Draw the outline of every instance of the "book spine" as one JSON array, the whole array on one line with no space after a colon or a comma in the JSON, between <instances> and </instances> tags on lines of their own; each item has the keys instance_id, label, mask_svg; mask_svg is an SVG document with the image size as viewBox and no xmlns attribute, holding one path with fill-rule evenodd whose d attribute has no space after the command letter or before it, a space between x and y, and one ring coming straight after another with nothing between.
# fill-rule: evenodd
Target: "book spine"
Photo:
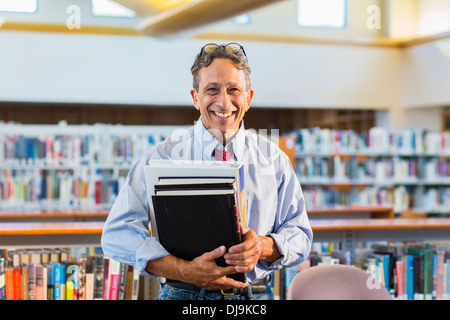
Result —
<instances>
[{"instance_id":1,"label":"book spine","mask_svg":"<svg viewBox=\"0 0 450 320\"><path fill-rule=\"evenodd\" d=\"M118 300L118 293L119 279L119 275L117 274L111 274L110 281L110 285L109 300Z\"/></svg>"},{"instance_id":2,"label":"book spine","mask_svg":"<svg viewBox=\"0 0 450 320\"><path fill-rule=\"evenodd\" d=\"M133 278L132 285L131 300L136 300L138 299L139 291L139 274L137 270L135 269L133 269ZM449 287L450 289L450 286Z\"/></svg>"},{"instance_id":3,"label":"book spine","mask_svg":"<svg viewBox=\"0 0 450 320\"><path fill-rule=\"evenodd\" d=\"M28 268L26 264L25 264L21 266L22 284L22 299L25 300L29 300L28 289Z\"/></svg>"},{"instance_id":4,"label":"book spine","mask_svg":"<svg viewBox=\"0 0 450 320\"><path fill-rule=\"evenodd\" d=\"M94 259L94 272L93 270L94 276L94 300L102 300L103 298L103 274L104 270L103 257L101 256L96 256Z\"/></svg>"},{"instance_id":5,"label":"book spine","mask_svg":"<svg viewBox=\"0 0 450 320\"><path fill-rule=\"evenodd\" d=\"M29 300L37 300L36 281L36 265L34 264L28 266L28 296Z\"/></svg>"},{"instance_id":6,"label":"book spine","mask_svg":"<svg viewBox=\"0 0 450 320\"><path fill-rule=\"evenodd\" d=\"M60 266L60 271L61 269L60 276L61 280L60 282L60 286L61 290L60 291L60 296L61 294L60 300L67 300L67 267L65 264L61 263Z\"/></svg>"},{"instance_id":7,"label":"book spine","mask_svg":"<svg viewBox=\"0 0 450 320\"><path fill-rule=\"evenodd\" d=\"M244 166L240 166L238 174L239 180L238 200L239 208L239 216L240 222L242 222L244 226L247 226L246 215L246 208L245 187L245 181L244 177L245 175L244 170Z\"/></svg>"},{"instance_id":8,"label":"book spine","mask_svg":"<svg viewBox=\"0 0 450 320\"><path fill-rule=\"evenodd\" d=\"M109 279L108 284L109 284L107 300L118 300L119 283L120 263L114 260L110 259L109 260Z\"/></svg>"},{"instance_id":9,"label":"book spine","mask_svg":"<svg viewBox=\"0 0 450 320\"><path fill-rule=\"evenodd\" d=\"M76 300L76 294L75 287L74 283L75 281L76 271L75 273L76 266L72 265L68 265L66 268L66 300Z\"/></svg>"},{"instance_id":10,"label":"book spine","mask_svg":"<svg viewBox=\"0 0 450 320\"><path fill-rule=\"evenodd\" d=\"M14 300L22 300L22 292L21 287L22 289L22 283L21 268L19 267L14 267L13 269L13 273L14 291Z\"/></svg>"},{"instance_id":11,"label":"book spine","mask_svg":"<svg viewBox=\"0 0 450 320\"><path fill-rule=\"evenodd\" d=\"M44 300L44 269L42 265L36 265L36 300Z\"/></svg>"},{"instance_id":12,"label":"book spine","mask_svg":"<svg viewBox=\"0 0 450 320\"><path fill-rule=\"evenodd\" d=\"M397 261L396 262L396 266L397 288L397 297L402 300L405 300L404 291L404 280L403 265L403 261L401 260Z\"/></svg>"},{"instance_id":13,"label":"book spine","mask_svg":"<svg viewBox=\"0 0 450 320\"><path fill-rule=\"evenodd\" d=\"M47 272L47 300L54 300L54 287L55 289L54 280L54 266L51 264L47 264L46 268Z\"/></svg>"},{"instance_id":14,"label":"book spine","mask_svg":"<svg viewBox=\"0 0 450 320\"><path fill-rule=\"evenodd\" d=\"M6 283L5 276L5 260L4 258L0 258L0 300L6 300L6 294L5 281Z\"/></svg>"},{"instance_id":15,"label":"book spine","mask_svg":"<svg viewBox=\"0 0 450 320\"><path fill-rule=\"evenodd\" d=\"M13 269L11 268L6 268L5 271L5 283L6 293L5 291L6 300L14 300L14 284Z\"/></svg>"},{"instance_id":16,"label":"book spine","mask_svg":"<svg viewBox=\"0 0 450 320\"><path fill-rule=\"evenodd\" d=\"M120 263L119 279L118 288L118 300L125 300L126 289L127 283L128 269L128 265L124 263Z\"/></svg>"},{"instance_id":17,"label":"book spine","mask_svg":"<svg viewBox=\"0 0 450 320\"><path fill-rule=\"evenodd\" d=\"M61 273L61 266L59 263L55 263L53 267L54 273L53 280L54 278L54 300L61 300L61 280L62 282Z\"/></svg>"}]
</instances>

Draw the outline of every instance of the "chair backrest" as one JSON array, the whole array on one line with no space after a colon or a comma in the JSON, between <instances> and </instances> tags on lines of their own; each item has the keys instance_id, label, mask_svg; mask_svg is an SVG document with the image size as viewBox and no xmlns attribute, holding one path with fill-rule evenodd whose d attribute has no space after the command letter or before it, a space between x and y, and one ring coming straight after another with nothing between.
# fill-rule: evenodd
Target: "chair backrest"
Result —
<instances>
[{"instance_id":1,"label":"chair backrest","mask_svg":"<svg viewBox=\"0 0 450 320\"><path fill-rule=\"evenodd\" d=\"M384 286L372 276L364 271L352 266L342 265L321 265L308 268L301 271L294 277L288 290L287 297L288 300L392 300L392 297Z\"/></svg>"}]
</instances>

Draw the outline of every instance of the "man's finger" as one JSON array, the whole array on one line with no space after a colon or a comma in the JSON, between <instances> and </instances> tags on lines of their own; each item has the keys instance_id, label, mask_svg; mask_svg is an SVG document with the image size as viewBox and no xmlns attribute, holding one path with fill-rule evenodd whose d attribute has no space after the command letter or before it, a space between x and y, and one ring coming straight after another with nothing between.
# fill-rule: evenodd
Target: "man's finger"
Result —
<instances>
[{"instance_id":1,"label":"man's finger","mask_svg":"<svg viewBox=\"0 0 450 320\"><path fill-rule=\"evenodd\" d=\"M250 228L241 223L240 224L240 230L242 235L245 235L250 229Z\"/></svg>"},{"instance_id":2,"label":"man's finger","mask_svg":"<svg viewBox=\"0 0 450 320\"><path fill-rule=\"evenodd\" d=\"M224 246L220 246L212 251L204 253L205 258L209 259L207 260L212 260L223 256L224 255L226 251L226 247Z\"/></svg>"},{"instance_id":3,"label":"man's finger","mask_svg":"<svg viewBox=\"0 0 450 320\"><path fill-rule=\"evenodd\" d=\"M228 266L226 267L217 267L220 269L219 274L219 275L224 276L236 273L235 267L233 266Z\"/></svg>"},{"instance_id":4,"label":"man's finger","mask_svg":"<svg viewBox=\"0 0 450 320\"><path fill-rule=\"evenodd\" d=\"M226 278L226 282L224 284L228 286L230 287L228 288L238 288L242 289L248 286L249 285L248 282L243 282L237 281L233 279L229 278Z\"/></svg>"}]
</instances>

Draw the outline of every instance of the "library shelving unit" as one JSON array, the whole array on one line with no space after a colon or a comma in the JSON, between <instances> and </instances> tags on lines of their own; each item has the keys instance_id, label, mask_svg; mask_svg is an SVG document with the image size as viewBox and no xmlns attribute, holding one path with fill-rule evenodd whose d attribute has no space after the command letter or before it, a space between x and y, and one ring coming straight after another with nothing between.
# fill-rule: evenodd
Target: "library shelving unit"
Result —
<instances>
[{"instance_id":1,"label":"library shelving unit","mask_svg":"<svg viewBox=\"0 0 450 320\"><path fill-rule=\"evenodd\" d=\"M416 130L393 132L374 127L369 132L357 134L350 130L304 129L293 132L295 139L293 162L304 192L306 205L314 235L314 242L337 242L354 257L357 241L409 241L450 240L450 217L445 217L450 207L450 133ZM0 248L35 248L99 246L104 221L119 189L132 165L148 147L160 141L180 127L163 126L77 125L25 125L0 123ZM411 209L428 213L428 219L399 219L399 213ZM430 218L437 213L440 218Z\"/></svg>"},{"instance_id":2,"label":"library shelving unit","mask_svg":"<svg viewBox=\"0 0 450 320\"><path fill-rule=\"evenodd\" d=\"M100 124L92 125L70 125L62 122L57 125L27 125L0 123L0 208L17 210L86 209L108 209L113 202L132 165L147 148L163 140L169 135L183 127L161 126L129 126Z\"/></svg>"},{"instance_id":3,"label":"library shelving unit","mask_svg":"<svg viewBox=\"0 0 450 320\"><path fill-rule=\"evenodd\" d=\"M376 206L393 206L396 214L412 209L434 215L444 215L450 213L450 133L444 132L410 129L394 132L381 128L372 128L366 133L358 134L351 130L332 130L317 128L298 130L292 134L297 139L296 158L296 171L304 191L307 206L313 208L347 206L353 203Z\"/></svg>"},{"instance_id":4,"label":"library shelving unit","mask_svg":"<svg viewBox=\"0 0 450 320\"><path fill-rule=\"evenodd\" d=\"M25 218L29 222L43 223L58 222L103 222L112 203L131 166L149 146L157 143L175 131L186 128L175 126L130 126L99 124L93 125L68 125L63 122L57 125L27 125L0 123L0 222L5 223L18 223ZM371 218L393 218L394 214L409 209L444 215L450 209L450 133L420 130L406 130L393 132L380 128L374 128L359 134L351 130L332 130L315 128L295 130L294 155L292 160L304 191L307 208L312 220L341 218L336 213L352 218L354 214L366 213Z\"/></svg>"},{"instance_id":5,"label":"library shelving unit","mask_svg":"<svg viewBox=\"0 0 450 320\"><path fill-rule=\"evenodd\" d=\"M382 128L374 128L359 134L351 130L334 130L316 128L296 130L293 134L297 138L293 162L303 189L308 209L319 209L357 204L373 206L393 206L396 213L411 209L439 215L449 213L450 203L450 133L412 129L392 132ZM0 209L50 210L55 209L109 209L131 166L148 147L160 141L173 132L184 128L173 126L129 126L100 124L92 125L68 125L63 122L58 125L27 125L0 123Z\"/></svg>"},{"instance_id":6,"label":"library shelving unit","mask_svg":"<svg viewBox=\"0 0 450 320\"><path fill-rule=\"evenodd\" d=\"M310 220L314 235L314 241L334 242L341 241L346 242L345 247L350 250L354 250L354 243L360 241L383 241L390 240L394 241L433 240L450 240L450 218L399 219L314 219ZM33 247L96 246L100 245L100 238L105 221L93 221L71 222L67 221L55 222L48 222L44 221L31 222L0 222L0 242L3 247Z\"/></svg>"}]
</instances>

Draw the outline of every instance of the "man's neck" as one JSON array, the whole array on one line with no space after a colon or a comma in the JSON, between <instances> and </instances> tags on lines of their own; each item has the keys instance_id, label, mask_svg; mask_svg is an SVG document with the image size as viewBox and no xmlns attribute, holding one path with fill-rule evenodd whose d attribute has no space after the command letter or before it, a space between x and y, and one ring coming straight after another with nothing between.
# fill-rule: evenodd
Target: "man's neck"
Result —
<instances>
[{"instance_id":1,"label":"man's neck","mask_svg":"<svg viewBox=\"0 0 450 320\"><path fill-rule=\"evenodd\" d=\"M211 128L209 129L205 127L209 132L216 140L218 143L225 147L235 136L237 133L239 129L235 130L236 129L227 129L226 132L222 132L222 131L216 128Z\"/></svg>"},{"instance_id":2,"label":"man's neck","mask_svg":"<svg viewBox=\"0 0 450 320\"><path fill-rule=\"evenodd\" d=\"M238 131L227 130L227 132L225 133L220 132L220 134L216 134L216 135L212 132L210 131L214 138L224 147L234 138L237 132Z\"/></svg>"}]
</instances>

